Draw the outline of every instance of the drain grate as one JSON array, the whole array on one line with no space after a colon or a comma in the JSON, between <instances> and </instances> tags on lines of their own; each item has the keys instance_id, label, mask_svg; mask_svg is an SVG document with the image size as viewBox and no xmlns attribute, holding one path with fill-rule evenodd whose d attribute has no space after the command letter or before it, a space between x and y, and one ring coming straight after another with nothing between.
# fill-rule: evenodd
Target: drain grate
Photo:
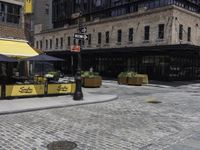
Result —
<instances>
[{"instance_id":1,"label":"drain grate","mask_svg":"<svg viewBox=\"0 0 200 150\"><path fill-rule=\"evenodd\" d=\"M55 141L47 145L47 149L50 150L72 150L77 147L77 144L73 142L67 141Z\"/></svg>"}]
</instances>

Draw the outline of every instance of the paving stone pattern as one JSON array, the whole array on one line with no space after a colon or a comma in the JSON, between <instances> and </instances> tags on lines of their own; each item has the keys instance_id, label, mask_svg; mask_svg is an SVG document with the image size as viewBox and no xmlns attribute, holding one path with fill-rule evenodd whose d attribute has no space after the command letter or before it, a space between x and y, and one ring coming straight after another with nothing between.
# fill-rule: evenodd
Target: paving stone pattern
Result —
<instances>
[{"instance_id":1,"label":"paving stone pattern","mask_svg":"<svg viewBox=\"0 0 200 150\"><path fill-rule=\"evenodd\" d=\"M182 148L184 150L188 146L190 150L200 149L197 143L193 149L190 146L194 140L200 140L200 96L199 92L200 88L200 84L191 84L180 86L161 86L155 86L151 85L139 87L137 86L130 86L118 85L114 82L106 82L101 89L87 89L88 92L97 93L106 93L119 94L119 99L111 102L102 103L79 106L53 109L15 114L5 115L0 115L0 150L46 150L49 143L60 140L65 140L75 142L78 146L75 150L163 150L178 150ZM154 104L146 103L150 99L162 101L160 104ZM184 141L187 141L187 145L184 145Z\"/></svg>"}]
</instances>

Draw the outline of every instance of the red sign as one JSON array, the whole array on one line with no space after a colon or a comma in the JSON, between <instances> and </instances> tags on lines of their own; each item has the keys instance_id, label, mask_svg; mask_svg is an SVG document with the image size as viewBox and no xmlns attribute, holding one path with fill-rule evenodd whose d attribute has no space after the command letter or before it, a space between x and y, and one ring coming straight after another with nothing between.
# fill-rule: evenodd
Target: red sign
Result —
<instances>
[{"instance_id":1,"label":"red sign","mask_svg":"<svg viewBox=\"0 0 200 150\"><path fill-rule=\"evenodd\" d=\"M70 50L72 51L70 52L80 52L80 46L76 45L72 45Z\"/></svg>"}]
</instances>

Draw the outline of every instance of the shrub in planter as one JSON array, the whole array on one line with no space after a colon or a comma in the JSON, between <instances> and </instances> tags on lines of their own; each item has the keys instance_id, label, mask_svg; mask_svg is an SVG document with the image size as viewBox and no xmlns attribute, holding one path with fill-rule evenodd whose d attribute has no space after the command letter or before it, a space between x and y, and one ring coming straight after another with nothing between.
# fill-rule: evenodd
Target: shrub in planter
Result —
<instances>
[{"instance_id":1,"label":"shrub in planter","mask_svg":"<svg viewBox=\"0 0 200 150\"><path fill-rule=\"evenodd\" d=\"M128 78L130 78L136 75L136 72L132 71L128 71L126 72L121 72L118 76L118 83L121 84L128 84Z\"/></svg>"},{"instance_id":2,"label":"shrub in planter","mask_svg":"<svg viewBox=\"0 0 200 150\"><path fill-rule=\"evenodd\" d=\"M84 87L100 87L102 83L102 79L100 75L99 77L99 74L95 72L91 72L87 71L86 72L82 72L82 76L81 74L82 79L82 83Z\"/></svg>"},{"instance_id":3,"label":"shrub in planter","mask_svg":"<svg viewBox=\"0 0 200 150\"><path fill-rule=\"evenodd\" d=\"M118 76L118 84L127 84L127 79L126 72L121 72Z\"/></svg>"}]
</instances>

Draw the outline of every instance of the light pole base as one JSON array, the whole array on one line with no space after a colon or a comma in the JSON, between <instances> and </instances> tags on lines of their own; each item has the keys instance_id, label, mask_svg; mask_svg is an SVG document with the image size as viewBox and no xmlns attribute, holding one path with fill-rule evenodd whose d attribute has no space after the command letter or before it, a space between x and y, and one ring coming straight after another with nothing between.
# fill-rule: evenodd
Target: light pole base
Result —
<instances>
[{"instance_id":1,"label":"light pole base","mask_svg":"<svg viewBox=\"0 0 200 150\"><path fill-rule=\"evenodd\" d=\"M83 100L83 93L78 91L79 92L75 92L73 98L73 100L80 101L78 100Z\"/></svg>"}]
</instances>

